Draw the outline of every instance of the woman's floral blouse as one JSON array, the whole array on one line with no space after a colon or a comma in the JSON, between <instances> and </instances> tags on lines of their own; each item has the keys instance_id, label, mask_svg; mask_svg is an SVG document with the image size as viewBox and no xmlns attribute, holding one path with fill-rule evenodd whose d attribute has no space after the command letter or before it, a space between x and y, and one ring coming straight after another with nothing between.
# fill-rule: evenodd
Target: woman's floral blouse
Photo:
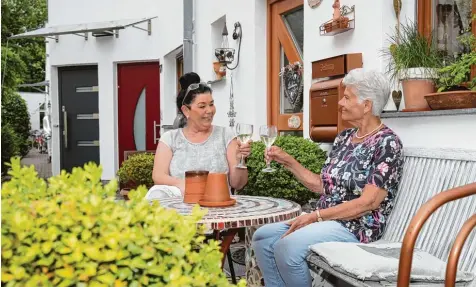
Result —
<instances>
[{"instance_id":1,"label":"woman's floral blouse","mask_svg":"<svg viewBox=\"0 0 476 287\"><path fill-rule=\"evenodd\" d=\"M352 139L357 129L348 129L339 134L335 141L332 149L322 169L321 174L324 190L317 204L318 208L325 209L360 197L365 186L369 184L384 189L389 193L379 208L359 218L347 221L339 221L363 243L375 241L383 235L388 217L392 210L403 167L403 148L399 137L389 128L384 126L381 130L359 143L352 143Z\"/></svg>"}]
</instances>

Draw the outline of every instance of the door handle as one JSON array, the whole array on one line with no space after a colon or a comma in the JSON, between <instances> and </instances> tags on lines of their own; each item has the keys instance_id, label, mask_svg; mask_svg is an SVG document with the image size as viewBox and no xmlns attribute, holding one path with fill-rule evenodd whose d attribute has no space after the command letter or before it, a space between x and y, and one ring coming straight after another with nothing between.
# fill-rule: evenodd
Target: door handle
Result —
<instances>
[{"instance_id":1,"label":"door handle","mask_svg":"<svg viewBox=\"0 0 476 287\"><path fill-rule=\"evenodd\" d=\"M63 123L64 127L63 131L64 143L64 148L67 149L68 147L68 133L67 116L67 112L65 106L62 106L63 118Z\"/></svg>"},{"instance_id":2,"label":"door handle","mask_svg":"<svg viewBox=\"0 0 476 287\"><path fill-rule=\"evenodd\" d=\"M153 125L153 129L154 145L155 145L159 142L160 138L157 138L157 126L161 127L159 126L161 125L157 125L155 120L154 119Z\"/></svg>"}]
</instances>

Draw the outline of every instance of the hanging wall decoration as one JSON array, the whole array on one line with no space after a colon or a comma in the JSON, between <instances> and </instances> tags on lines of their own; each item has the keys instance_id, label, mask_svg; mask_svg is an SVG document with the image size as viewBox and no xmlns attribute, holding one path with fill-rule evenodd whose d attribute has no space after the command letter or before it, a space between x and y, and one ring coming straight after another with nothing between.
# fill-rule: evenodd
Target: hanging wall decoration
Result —
<instances>
[{"instance_id":1,"label":"hanging wall decoration","mask_svg":"<svg viewBox=\"0 0 476 287\"><path fill-rule=\"evenodd\" d=\"M236 117L236 113L234 109L234 102L233 83L233 75L231 72L230 77L230 83L231 81L230 89L230 93L229 100L230 108L228 113L227 114L229 118L229 125L230 127L234 127L235 120L234 118Z\"/></svg>"},{"instance_id":2,"label":"hanging wall decoration","mask_svg":"<svg viewBox=\"0 0 476 287\"><path fill-rule=\"evenodd\" d=\"M319 6L321 4L322 0L308 0L308 4L310 8L315 8Z\"/></svg>"},{"instance_id":3,"label":"hanging wall decoration","mask_svg":"<svg viewBox=\"0 0 476 287\"><path fill-rule=\"evenodd\" d=\"M302 78L303 70L303 65L299 62L295 62L294 64L290 64L282 68L279 75L282 79L281 83L283 84L284 95L287 99L293 108L293 112L300 112L302 108L303 102L303 76Z\"/></svg>"},{"instance_id":4,"label":"hanging wall decoration","mask_svg":"<svg viewBox=\"0 0 476 287\"><path fill-rule=\"evenodd\" d=\"M397 44L399 44L400 36L400 17L402 6L402 1L400 0L393 0L393 4L395 13L397 20Z\"/></svg>"}]
</instances>

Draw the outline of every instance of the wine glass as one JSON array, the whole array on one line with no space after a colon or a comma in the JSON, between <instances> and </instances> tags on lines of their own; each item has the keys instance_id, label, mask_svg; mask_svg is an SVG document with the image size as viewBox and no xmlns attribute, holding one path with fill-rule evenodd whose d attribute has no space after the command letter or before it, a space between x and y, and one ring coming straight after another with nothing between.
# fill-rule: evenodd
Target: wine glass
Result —
<instances>
[{"instance_id":1,"label":"wine glass","mask_svg":"<svg viewBox=\"0 0 476 287\"><path fill-rule=\"evenodd\" d=\"M266 146L266 150L269 150L270 148L273 144L277 136L277 130L276 126L269 126L265 125L260 127L260 131L259 132L261 139ZM270 161L267 161L267 167L261 171L266 172L273 172L276 170L270 167Z\"/></svg>"},{"instance_id":2,"label":"wine glass","mask_svg":"<svg viewBox=\"0 0 476 287\"><path fill-rule=\"evenodd\" d=\"M238 136L239 141L243 144L244 144L248 143L252 136L253 132L253 125L248 124L238 123L236 127L236 131ZM245 169L248 167L244 164L244 159L242 154L239 164L235 167Z\"/></svg>"}]
</instances>

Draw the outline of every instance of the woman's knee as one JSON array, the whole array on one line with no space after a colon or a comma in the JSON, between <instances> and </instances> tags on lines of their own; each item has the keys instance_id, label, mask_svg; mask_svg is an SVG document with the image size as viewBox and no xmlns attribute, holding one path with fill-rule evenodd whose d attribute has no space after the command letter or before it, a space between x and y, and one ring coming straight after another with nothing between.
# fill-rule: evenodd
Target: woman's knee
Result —
<instances>
[{"instance_id":1,"label":"woman's knee","mask_svg":"<svg viewBox=\"0 0 476 287\"><path fill-rule=\"evenodd\" d=\"M284 238L277 241L274 247L274 252L276 263L280 266L298 266L302 264L306 257L309 252L308 246L303 242L297 241L287 237Z\"/></svg>"},{"instance_id":2,"label":"woman's knee","mask_svg":"<svg viewBox=\"0 0 476 287\"><path fill-rule=\"evenodd\" d=\"M287 230L283 223L273 223L275 224L270 224L264 225L257 229L253 235L252 242L257 242L278 236L281 237L286 231Z\"/></svg>"}]
</instances>

